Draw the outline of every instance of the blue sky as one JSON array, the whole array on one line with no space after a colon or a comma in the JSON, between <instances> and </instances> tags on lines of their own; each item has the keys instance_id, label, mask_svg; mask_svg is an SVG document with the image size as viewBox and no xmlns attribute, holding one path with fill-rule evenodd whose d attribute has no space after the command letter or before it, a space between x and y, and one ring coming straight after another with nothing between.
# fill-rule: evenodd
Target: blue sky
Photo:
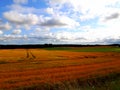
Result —
<instances>
[{"instance_id":1,"label":"blue sky","mask_svg":"<svg viewBox=\"0 0 120 90\"><path fill-rule=\"evenodd\" d=\"M46 43L61 44L111 44L116 43L120 44L120 0L0 0L0 44L42 44Z\"/></svg>"}]
</instances>

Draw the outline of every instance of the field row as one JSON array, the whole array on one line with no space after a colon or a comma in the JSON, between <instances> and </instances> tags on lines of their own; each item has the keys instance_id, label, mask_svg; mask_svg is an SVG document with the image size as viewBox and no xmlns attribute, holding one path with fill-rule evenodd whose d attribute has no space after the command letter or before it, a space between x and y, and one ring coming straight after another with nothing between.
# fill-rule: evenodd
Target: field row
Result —
<instances>
[{"instance_id":1,"label":"field row","mask_svg":"<svg viewBox=\"0 0 120 90\"><path fill-rule=\"evenodd\" d=\"M85 80L90 78L94 78L101 77L114 73L120 73L120 62L119 57L120 59L120 53L118 52L91 52L93 53L85 52L74 52L68 51L54 50L34 49L28 49L30 50L22 49L15 49L13 50L1 50L0 53L0 89L10 89L26 87L31 87L36 85L49 84L54 84L58 83L58 84L62 82L75 80L79 79L81 80ZM6 57L4 57L5 55L6 53ZM4 61L4 63L1 62Z\"/></svg>"}]
</instances>

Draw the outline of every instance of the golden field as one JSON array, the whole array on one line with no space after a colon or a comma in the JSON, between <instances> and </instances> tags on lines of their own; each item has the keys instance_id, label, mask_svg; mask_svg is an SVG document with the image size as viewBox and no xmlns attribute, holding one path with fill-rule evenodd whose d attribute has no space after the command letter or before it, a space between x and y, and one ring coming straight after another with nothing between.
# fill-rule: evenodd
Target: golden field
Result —
<instances>
[{"instance_id":1,"label":"golden field","mask_svg":"<svg viewBox=\"0 0 120 90\"><path fill-rule=\"evenodd\" d=\"M35 86L39 86L39 89L36 88L38 87L33 88L36 90L44 90L41 85L46 84L50 84L52 85L61 83L67 81L73 81L78 79L83 80L87 80L85 79L100 77L108 75L112 73L120 73L120 52L111 52L113 51L107 52L101 52L97 51L91 52L82 51L80 52L65 50L57 50L37 49L1 49L0 52L0 90L9 90L18 89L23 90L23 88L32 87L32 88Z\"/></svg>"}]
</instances>

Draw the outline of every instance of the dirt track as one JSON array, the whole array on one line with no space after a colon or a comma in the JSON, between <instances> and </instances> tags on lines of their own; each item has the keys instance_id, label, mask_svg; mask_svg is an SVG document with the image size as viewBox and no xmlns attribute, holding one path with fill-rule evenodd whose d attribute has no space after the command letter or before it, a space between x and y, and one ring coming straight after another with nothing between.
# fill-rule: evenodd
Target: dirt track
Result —
<instances>
[{"instance_id":1,"label":"dirt track","mask_svg":"<svg viewBox=\"0 0 120 90\"><path fill-rule=\"evenodd\" d=\"M34 56L31 50L27 49L26 50L26 54L27 52L26 58L32 60L36 58L35 54Z\"/></svg>"}]
</instances>

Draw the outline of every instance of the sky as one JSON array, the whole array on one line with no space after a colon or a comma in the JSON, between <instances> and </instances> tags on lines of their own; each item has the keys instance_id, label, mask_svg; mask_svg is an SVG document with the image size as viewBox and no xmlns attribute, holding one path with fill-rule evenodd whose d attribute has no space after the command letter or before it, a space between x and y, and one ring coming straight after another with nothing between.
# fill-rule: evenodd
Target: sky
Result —
<instances>
[{"instance_id":1,"label":"sky","mask_svg":"<svg viewBox=\"0 0 120 90\"><path fill-rule=\"evenodd\" d=\"M120 44L120 0L0 0L0 44L51 44Z\"/></svg>"}]
</instances>

